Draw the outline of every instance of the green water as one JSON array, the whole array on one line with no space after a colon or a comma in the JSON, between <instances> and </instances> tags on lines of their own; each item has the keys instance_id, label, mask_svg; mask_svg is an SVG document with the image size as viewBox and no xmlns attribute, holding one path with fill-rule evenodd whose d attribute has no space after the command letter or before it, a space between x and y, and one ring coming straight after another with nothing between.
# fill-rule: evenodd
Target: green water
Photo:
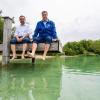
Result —
<instances>
[{"instance_id":1,"label":"green water","mask_svg":"<svg viewBox=\"0 0 100 100\"><path fill-rule=\"evenodd\" d=\"M93 56L95 57L78 57L66 58L62 58L56 57L58 58L52 58L48 59L45 61L40 60L36 60L36 62L33 66L30 61L24 60L26 61L20 61L11 63L7 68L4 68L0 67L0 100L100 100L100 57Z\"/></svg>"}]
</instances>

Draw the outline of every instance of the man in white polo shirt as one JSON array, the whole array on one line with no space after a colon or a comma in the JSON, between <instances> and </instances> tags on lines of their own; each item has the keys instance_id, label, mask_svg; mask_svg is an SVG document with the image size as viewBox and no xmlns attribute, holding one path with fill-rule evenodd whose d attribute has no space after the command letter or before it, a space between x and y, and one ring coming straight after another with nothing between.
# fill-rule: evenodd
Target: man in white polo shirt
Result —
<instances>
[{"instance_id":1,"label":"man in white polo shirt","mask_svg":"<svg viewBox=\"0 0 100 100\"><path fill-rule=\"evenodd\" d=\"M30 30L29 25L28 26L25 22L25 16L21 15L19 18L20 24L18 27L16 27L15 33L13 39L11 39L10 44L11 44L11 48L13 55L12 60L16 58L16 44L21 43L23 43L23 50L21 58L24 59L25 52L27 48L28 43L30 43L29 34L30 34Z\"/></svg>"}]
</instances>

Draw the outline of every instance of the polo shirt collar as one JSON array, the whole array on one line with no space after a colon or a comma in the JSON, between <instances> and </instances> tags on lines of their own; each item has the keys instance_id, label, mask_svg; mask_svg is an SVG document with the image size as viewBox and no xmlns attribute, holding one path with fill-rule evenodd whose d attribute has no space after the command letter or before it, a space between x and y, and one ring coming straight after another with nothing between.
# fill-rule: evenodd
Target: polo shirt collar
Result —
<instances>
[{"instance_id":1,"label":"polo shirt collar","mask_svg":"<svg viewBox=\"0 0 100 100\"><path fill-rule=\"evenodd\" d=\"M49 19L45 20L47 21L42 20L42 22L49 22Z\"/></svg>"},{"instance_id":2,"label":"polo shirt collar","mask_svg":"<svg viewBox=\"0 0 100 100\"><path fill-rule=\"evenodd\" d=\"M26 26L26 23L23 25L20 24L20 26Z\"/></svg>"}]
</instances>

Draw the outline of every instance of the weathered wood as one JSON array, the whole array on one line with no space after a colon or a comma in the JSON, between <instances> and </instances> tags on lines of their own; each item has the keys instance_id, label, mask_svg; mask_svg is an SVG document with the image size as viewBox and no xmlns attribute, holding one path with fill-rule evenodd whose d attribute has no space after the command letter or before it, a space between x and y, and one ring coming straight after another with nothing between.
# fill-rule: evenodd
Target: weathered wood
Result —
<instances>
[{"instance_id":1,"label":"weathered wood","mask_svg":"<svg viewBox=\"0 0 100 100\"><path fill-rule=\"evenodd\" d=\"M62 47L60 41L56 41L52 43L50 47L49 51L54 52L52 51L57 52L62 52ZM44 43L39 43L37 47L37 52L43 51L44 49ZM16 50L18 51L22 51L22 44L17 44ZM31 50L32 46L31 42L29 45L29 49Z\"/></svg>"},{"instance_id":2,"label":"weathered wood","mask_svg":"<svg viewBox=\"0 0 100 100\"><path fill-rule=\"evenodd\" d=\"M9 63L10 57L10 45L11 33L12 23L12 19L8 17L3 17L4 19L4 23L3 36L3 45L2 52L3 50L2 61L2 65L7 65Z\"/></svg>"},{"instance_id":3,"label":"weathered wood","mask_svg":"<svg viewBox=\"0 0 100 100\"><path fill-rule=\"evenodd\" d=\"M52 52L62 52L62 45L60 41L58 40L59 41L55 41L52 43L51 44L49 51ZM37 48L37 52L40 52L44 50L44 45L43 47L44 44L43 43L39 43ZM16 51L22 51L22 44L17 44ZM32 47L32 43L29 44L29 48L31 51ZM0 44L0 51L4 50L2 48L2 46L4 45ZM10 47L9 46L9 48L10 48Z\"/></svg>"}]
</instances>

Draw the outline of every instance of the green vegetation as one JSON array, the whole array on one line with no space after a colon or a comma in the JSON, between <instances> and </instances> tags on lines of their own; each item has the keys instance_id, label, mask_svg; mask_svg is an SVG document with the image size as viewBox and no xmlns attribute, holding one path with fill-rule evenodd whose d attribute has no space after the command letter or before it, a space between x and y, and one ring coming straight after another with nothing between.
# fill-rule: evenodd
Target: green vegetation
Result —
<instances>
[{"instance_id":1,"label":"green vegetation","mask_svg":"<svg viewBox=\"0 0 100 100\"><path fill-rule=\"evenodd\" d=\"M74 41L76 42L69 42L64 45L63 50L65 53L65 55L72 55L70 56L83 54L86 55L94 55L95 54L100 55L100 40L94 40L96 41L90 40L82 40L78 42Z\"/></svg>"},{"instance_id":2,"label":"green vegetation","mask_svg":"<svg viewBox=\"0 0 100 100\"><path fill-rule=\"evenodd\" d=\"M2 43L3 39L3 20L0 16L0 43Z\"/></svg>"}]
</instances>

